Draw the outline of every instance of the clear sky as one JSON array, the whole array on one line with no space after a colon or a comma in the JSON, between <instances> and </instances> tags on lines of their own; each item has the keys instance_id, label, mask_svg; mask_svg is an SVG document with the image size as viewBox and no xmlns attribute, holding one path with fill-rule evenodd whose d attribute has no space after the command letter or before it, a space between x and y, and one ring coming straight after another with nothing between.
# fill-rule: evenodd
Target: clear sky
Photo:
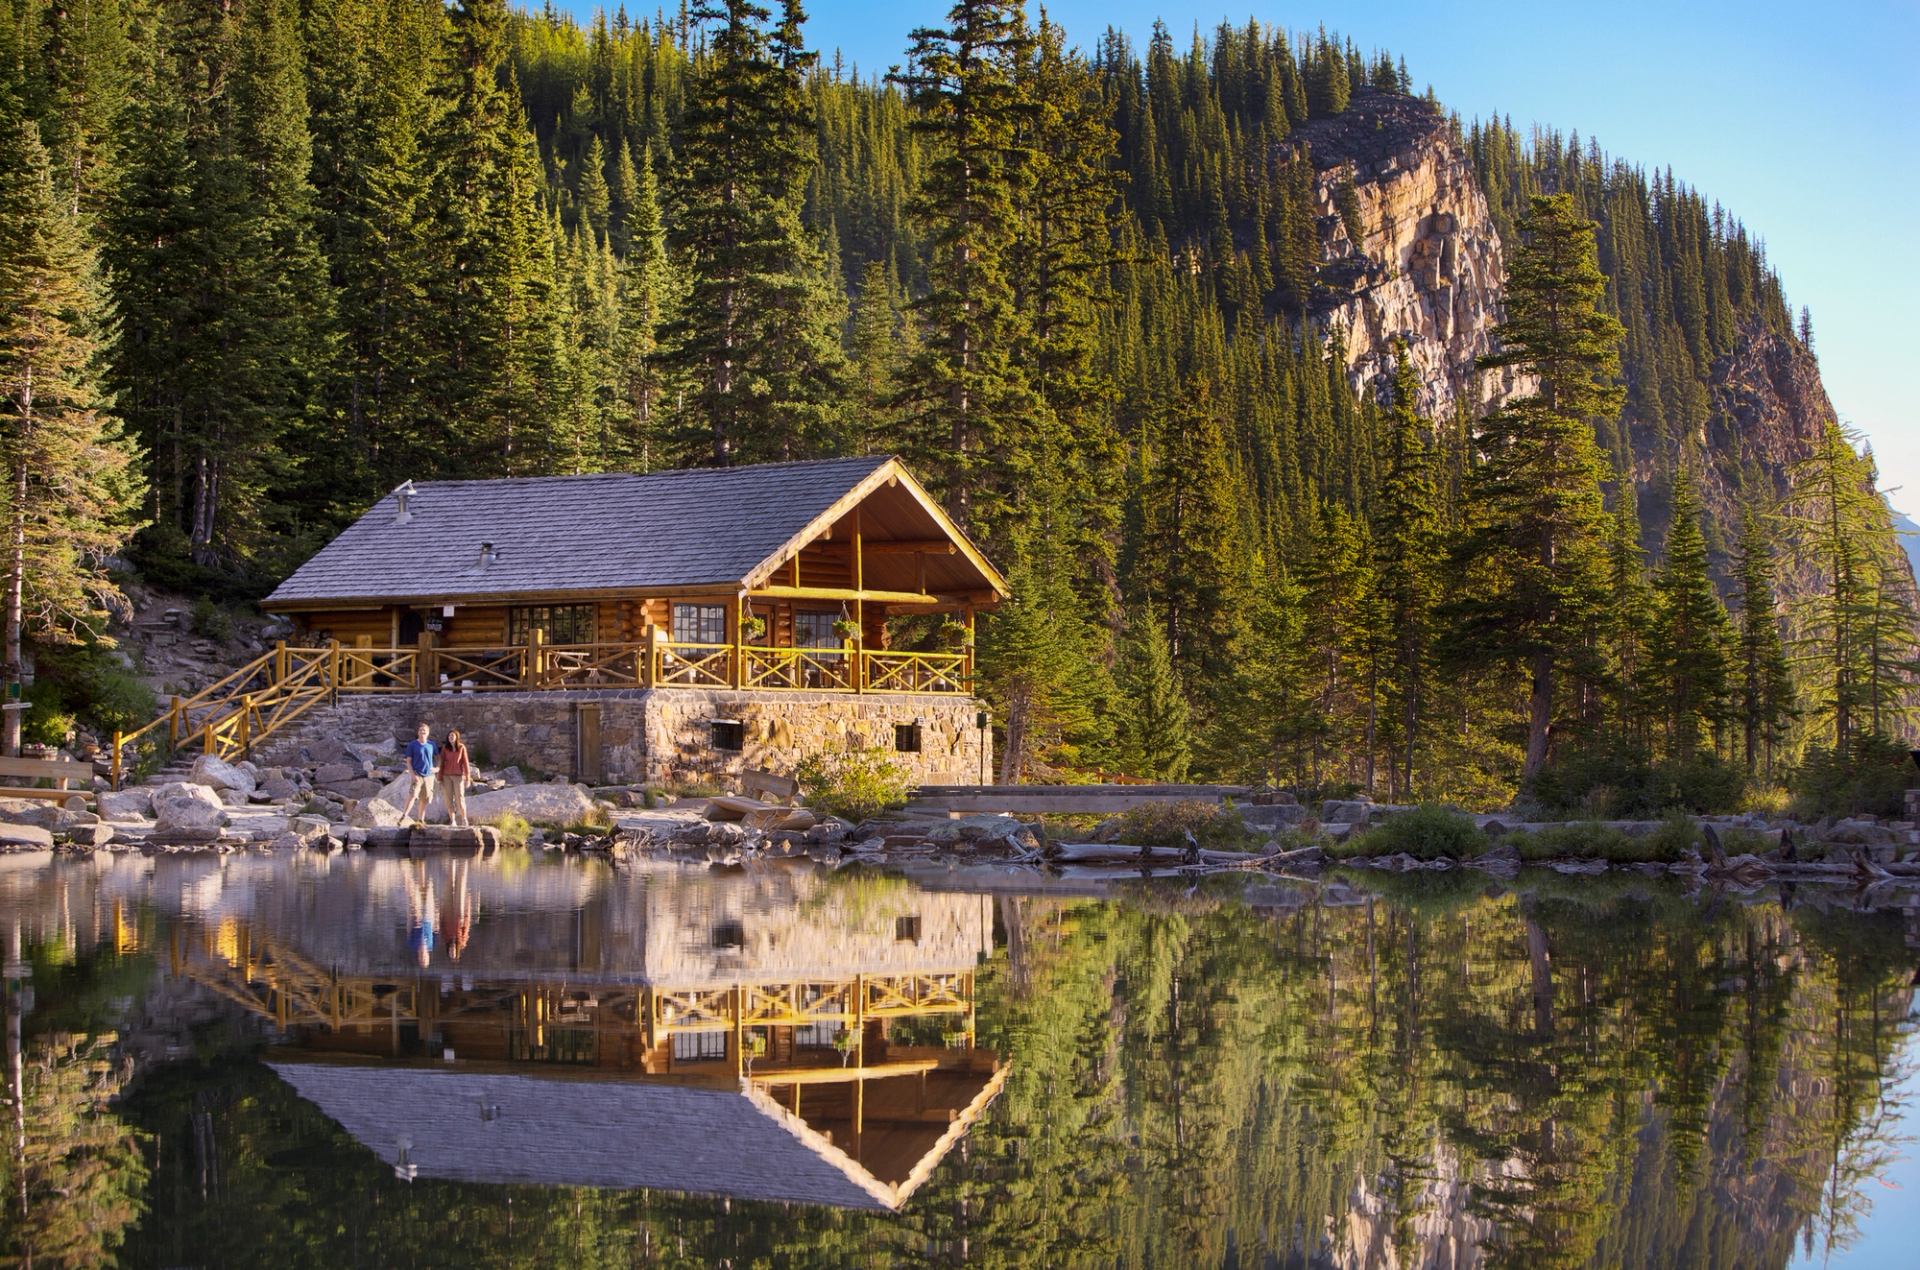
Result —
<instances>
[{"instance_id":1,"label":"clear sky","mask_svg":"<svg viewBox=\"0 0 1920 1270\"><path fill-rule=\"evenodd\" d=\"M1815 4L1760 0L1629 0L1573 5L1557 0L1377 0L1366 4L1174 4L1166 0L1055 0L1047 9L1074 42L1090 48L1109 25L1144 45L1155 17L1163 18L1183 50L1197 21L1203 30L1249 17L1299 30L1326 22L1368 49L1383 45L1406 58L1417 87L1432 84L1442 102L1469 118L1500 111L1524 129L1531 121L1596 137L1609 152L1643 165L1664 167L1729 208L1764 242L1793 304L1810 306L1824 378L1840 417L1869 436L1897 505L1920 515L1920 332L1920 66L1920 0L1836 0ZM942 0L810 0L812 44L870 73L901 60L909 28L941 20ZM583 14L593 0L565 0Z\"/></svg>"}]
</instances>

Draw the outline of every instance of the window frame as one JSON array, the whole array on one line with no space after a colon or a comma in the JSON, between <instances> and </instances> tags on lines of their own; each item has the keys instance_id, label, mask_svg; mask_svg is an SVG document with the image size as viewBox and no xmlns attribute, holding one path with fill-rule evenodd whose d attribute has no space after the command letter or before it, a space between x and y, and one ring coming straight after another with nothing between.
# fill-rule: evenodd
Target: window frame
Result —
<instances>
[{"instance_id":1,"label":"window frame","mask_svg":"<svg viewBox=\"0 0 1920 1270\"><path fill-rule=\"evenodd\" d=\"M669 630L672 642L676 644L724 645L730 642L728 631L727 605L676 601L671 604L669 619ZM682 614L689 615L690 628L683 628ZM693 639L683 635L683 629L690 629L695 633ZM714 638L706 638L706 634L717 631Z\"/></svg>"},{"instance_id":2,"label":"window frame","mask_svg":"<svg viewBox=\"0 0 1920 1270\"><path fill-rule=\"evenodd\" d=\"M509 606L507 622L507 644L513 647L524 647L531 644L533 630L541 630L543 644L563 646L598 643L597 627L598 605L591 603L579 604L550 604ZM579 623L584 616L585 638L572 638L580 633ZM563 632L568 638L559 637Z\"/></svg>"}]
</instances>

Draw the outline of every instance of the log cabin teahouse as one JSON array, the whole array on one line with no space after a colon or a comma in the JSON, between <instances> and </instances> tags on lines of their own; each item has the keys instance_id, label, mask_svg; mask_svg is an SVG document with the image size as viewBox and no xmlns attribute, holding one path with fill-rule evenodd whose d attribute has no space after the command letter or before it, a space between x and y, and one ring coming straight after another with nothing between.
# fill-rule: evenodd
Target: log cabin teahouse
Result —
<instances>
[{"instance_id":1,"label":"log cabin teahouse","mask_svg":"<svg viewBox=\"0 0 1920 1270\"><path fill-rule=\"evenodd\" d=\"M973 693L973 617L1008 597L1006 580L895 457L876 456L719 469L403 483L288 577L262 605L295 624L283 676L323 653L334 713L362 733L409 733L416 718L460 728L493 759L587 780L699 780L757 769L787 773L810 752L861 744L893 750L918 782L970 782L991 764ZM909 644L896 642L906 616L923 616Z\"/></svg>"}]
</instances>

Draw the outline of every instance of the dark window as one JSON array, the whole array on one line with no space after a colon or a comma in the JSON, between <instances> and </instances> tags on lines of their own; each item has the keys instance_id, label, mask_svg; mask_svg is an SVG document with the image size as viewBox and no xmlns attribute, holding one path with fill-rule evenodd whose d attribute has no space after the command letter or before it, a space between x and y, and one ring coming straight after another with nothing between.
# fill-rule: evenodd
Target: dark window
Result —
<instances>
[{"instance_id":1,"label":"dark window","mask_svg":"<svg viewBox=\"0 0 1920 1270\"><path fill-rule=\"evenodd\" d=\"M548 606L516 606L509 611L508 640L510 645L523 646L532 643L532 632L539 629L544 643L551 645L593 644L596 638L595 609L594 605L570 605Z\"/></svg>"},{"instance_id":2,"label":"dark window","mask_svg":"<svg viewBox=\"0 0 1920 1270\"><path fill-rule=\"evenodd\" d=\"M895 941L918 943L921 937L921 919L919 915L896 916L895 927Z\"/></svg>"},{"instance_id":3,"label":"dark window","mask_svg":"<svg viewBox=\"0 0 1920 1270\"><path fill-rule=\"evenodd\" d=\"M805 648L840 648L845 642L832 628L839 615L834 612L802 611L794 615L794 632L795 646Z\"/></svg>"},{"instance_id":4,"label":"dark window","mask_svg":"<svg viewBox=\"0 0 1920 1270\"><path fill-rule=\"evenodd\" d=\"M897 752L910 753L921 753L921 726L917 723L894 725L894 745Z\"/></svg>"},{"instance_id":5,"label":"dark window","mask_svg":"<svg viewBox=\"0 0 1920 1270\"><path fill-rule=\"evenodd\" d=\"M725 1031L705 1031L689 1033L675 1033L672 1037L672 1058L678 1061L718 1060L725 1058L728 1036Z\"/></svg>"},{"instance_id":6,"label":"dark window","mask_svg":"<svg viewBox=\"0 0 1920 1270\"><path fill-rule=\"evenodd\" d=\"M744 928L742 922L735 919L714 923L711 933L712 946L716 948L739 948L744 946Z\"/></svg>"},{"instance_id":7,"label":"dark window","mask_svg":"<svg viewBox=\"0 0 1920 1270\"><path fill-rule=\"evenodd\" d=\"M740 751L744 749L744 725L737 721L715 720L711 722L713 748L721 750Z\"/></svg>"},{"instance_id":8,"label":"dark window","mask_svg":"<svg viewBox=\"0 0 1920 1270\"><path fill-rule=\"evenodd\" d=\"M675 643L722 644L728 642L725 605L675 604L672 608L672 638Z\"/></svg>"}]
</instances>

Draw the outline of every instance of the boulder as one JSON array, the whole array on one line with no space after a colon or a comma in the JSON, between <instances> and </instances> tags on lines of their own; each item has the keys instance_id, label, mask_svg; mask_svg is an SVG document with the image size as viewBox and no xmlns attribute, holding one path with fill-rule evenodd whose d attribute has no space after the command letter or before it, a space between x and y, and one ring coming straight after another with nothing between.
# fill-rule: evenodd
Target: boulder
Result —
<instances>
[{"instance_id":1,"label":"boulder","mask_svg":"<svg viewBox=\"0 0 1920 1270\"><path fill-rule=\"evenodd\" d=\"M314 770L313 779L317 785L332 785L364 779L370 775L371 765L361 762L333 762L319 766Z\"/></svg>"},{"instance_id":2,"label":"boulder","mask_svg":"<svg viewBox=\"0 0 1920 1270\"><path fill-rule=\"evenodd\" d=\"M366 777L328 785L324 787L327 793L343 799L363 799L379 795L383 787L383 783L377 779Z\"/></svg>"},{"instance_id":3,"label":"boulder","mask_svg":"<svg viewBox=\"0 0 1920 1270\"><path fill-rule=\"evenodd\" d=\"M391 759L397 752L396 740L390 736L373 743L344 742L343 749L353 758L370 766L384 758Z\"/></svg>"},{"instance_id":4,"label":"boulder","mask_svg":"<svg viewBox=\"0 0 1920 1270\"><path fill-rule=\"evenodd\" d=\"M242 767L210 754L202 754L194 759L188 778L189 782L210 787L220 791L233 791L238 793L243 803L257 786L254 776Z\"/></svg>"},{"instance_id":5,"label":"boulder","mask_svg":"<svg viewBox=\"0 0 1920 1270\"><path fill-rule=\"evenodd\" d=\"M145 788L133 788L120 791L104 792L98 795L96 801L101 817L109 821L128 822L147 819L153 815L153 803L152 790Z\"/></svg>"},{"instance_id":6,"label":"boulder","mask_svg":"<svg viewBox=\"0 0 1920 1270\"><path fill-rule=\"evenodd\" d=\"M490 775L487 779L500 781L504 786L515 787L526 784L525 777L517 766L508 766Z\"/></svg>"},{"instance_id":7,"label":"boulder","mask_svg":"<svg viewBox=\"0 0 1920 1270\"><path fill-rule=\"evenodd\" d=\"M51 832L41 827L11 822L0 822L0 853L45 849L50 850L54 844Z\"/></svg>"},{"instance_id":8,"label":"boulder","mask_svg":"<svg viewBox=\"0 0 1920 1270\"><path fill-rule=\"evenodd\" d=\"M508 814L517 815L532 824L562 826L581 823L592 819L598 809L585 787L561 782L515 786L469 795L468 802L469 818L475 822L490 822Z\"/></svg>"},{"instance_id":9,"label":"boulder","mask_svg":"<svg viewBox=\"0 0 1920 1270\"><path fill-rule=\"evenodd\" d=\"M1363 827L1368 824L1374 809L1372 802L1364 800L1328 800L1323 804L1320 819L1327 826L1339 824Z\"/></svg>"},{"instance_id":10,"label":"boulder","mask_svg":"<svg viewBox=\"0 0 1920 1270\"><path fill-rule=\"evenodd\" d=\"M265 778L256 791L257 795L264 796L267 801L281 803L292 802L301 797L301 787L291 779L283 774L274 774Z\"/></svg>"},{"instance_id":11,"label":"boulder","mask_svg":"<svg viewBox=\"0 0 1920 1270\"><path fill-rule=\"evenodd\" d=\"M207 785L189 782L179 782L159 787L152 796L157 833L163 836L181 836L201 840L212 840L231 820L219 796Z\"/></svg>"},{"instance_id":12,"label":"boulder","mask_svg":"<svg viewBox=\"0 0 1920 1270\"><path fill-rule=\"evenodd\" d=\"M304 842L309 842L328 836L331 829L330 821L325 816L309 815L295 815L288 820L288 833Z\"/></svg>"},{"instance_id":13,"label":"boulder","mask_svg":"<svg viewBox=\"0 0 1920 1270\"><path fill-rule=\"evenodd\" d=\"M348 821L351 828L363 830L393 828L399 826L401 817L399 808L381 798L376 797L361 801L353 808Z\"/></svg>"}]
</instances>

